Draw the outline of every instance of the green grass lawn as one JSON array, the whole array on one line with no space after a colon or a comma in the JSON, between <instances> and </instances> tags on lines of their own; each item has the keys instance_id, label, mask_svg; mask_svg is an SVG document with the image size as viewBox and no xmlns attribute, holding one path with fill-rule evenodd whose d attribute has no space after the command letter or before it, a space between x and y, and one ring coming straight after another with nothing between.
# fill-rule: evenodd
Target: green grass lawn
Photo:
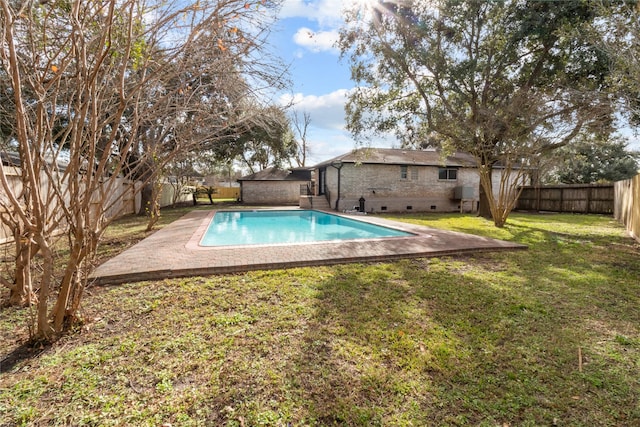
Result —
<instances>
[{"instance_id":1,"label":"green grass lawn","mask_svg":"<svg viewBox=\"0 0 640 427\"><path fill-rule=\"evenodd\" d=\"M543 215L513 214L504 229L495 229L490 221L468 215L429 215L386 216L393 219L529 244L529 250L390 262L257 272L129 284L112 287L93 287L88 291L83 305L84 327L48 348L34 348L32 357L18 362L0 376L0 426L27 425L260 426L316 425L393 426L469 425L492 426L640 426L640 248L611 217L588 215ZM29 310L3 309L0 313L0 359L16 348ZM115 224L105 242L115 251L123 233L140 233L134 216Z\"/></svg>"}]
</instances>

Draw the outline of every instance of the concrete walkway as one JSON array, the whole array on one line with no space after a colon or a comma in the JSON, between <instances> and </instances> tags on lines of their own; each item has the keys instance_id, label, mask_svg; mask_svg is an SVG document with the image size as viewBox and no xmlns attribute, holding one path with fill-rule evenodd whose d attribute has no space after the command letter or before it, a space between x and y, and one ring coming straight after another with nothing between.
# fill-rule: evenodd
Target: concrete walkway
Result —
<instances>
[{"instance_id":1,"label":"concrete walkway","mask_svg":"<svg viewBox=\"0 0 640 427\"><path fill-rule=\"evenodd\" d=\"M524 245L461 233L447 231L387 220L373 216L348 216L355 219L403 230L414 234L413 236L376 239L289 244L281 244L227 247L203 247L198 244L215 212L198 210L191 212L101 265L91 275L96 284L114 284L147 280L271 269L358 262L390 261L394 259L428 257L483 251L526 249Z\"/></svg>"}]
</instances>

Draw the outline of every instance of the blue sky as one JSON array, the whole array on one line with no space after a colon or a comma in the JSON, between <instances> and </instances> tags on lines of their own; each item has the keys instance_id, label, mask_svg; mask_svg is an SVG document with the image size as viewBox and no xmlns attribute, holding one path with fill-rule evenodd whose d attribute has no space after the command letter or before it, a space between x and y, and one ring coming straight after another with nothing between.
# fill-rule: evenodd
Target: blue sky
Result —
<instances>
[{"instance_id":1,"label":"blue sky","mask_svg":"<svg viewBox=\"0 0 640 427\"><path fill-rule=\"evenodd\" d=\"M310 114L311 123L307 133L311 153L307 165L312 165L350 151L356 144L345 129L344 106L349 89L353 88L354 84L350 79L350 73L347 61L340 61L339 51L334 47L338 37L338 31L343 22L341 10L350 3L338 0L318 0L314 1L294 0L285 0L270 42L285 62L291 66L290 70L293 83L292 93L282 98L294 97L295 103L294 109L301 114L305 111Z\"/></svg>"},{"instance_id":2,"label":"blue sky","mask_svg":"<svg viewBox=\"0 0 640 427\"><path fill-rule=\"evenodd\" d=\"M310 114L311 122L307 135L310 149L310 154L307 162L308 166L345 153L355 148L355 142L344 128L345 124L344 106L348 91L356 85L350 80L349 66L346 60L340 60L339 52L335 47L339 29L343 23L342 18L342 8L360 0L285 0L278 21L271 37L270 42L283 60L291 67L291 77L293 82L292 93L283 97L288 101L292 95L295 101L294 109L301 113L306 111ZM631 149L640 150L640 138L628 129L624 129L621 133L629 139ZM393 146L393 138L371 143L372 146L389 147Z\"/></svg>"}]
</instances>

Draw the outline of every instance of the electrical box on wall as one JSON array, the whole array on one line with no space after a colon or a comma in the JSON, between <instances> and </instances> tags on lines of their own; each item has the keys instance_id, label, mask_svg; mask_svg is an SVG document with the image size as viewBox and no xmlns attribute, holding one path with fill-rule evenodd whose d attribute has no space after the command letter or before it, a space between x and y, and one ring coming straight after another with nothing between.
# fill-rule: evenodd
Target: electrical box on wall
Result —
<instances>
[{"instance_id":1,"label":"electrical box on wall","mask_svg":"<svg viewBox=\"0 0 640 427\"><path fill-rule=\"evenodd\" d=\"M469 199L473 199L474 197L474 189L473 187L463 186L459 186L454 188L454 199L456 200Z\"/></svg>"}]
</instances>

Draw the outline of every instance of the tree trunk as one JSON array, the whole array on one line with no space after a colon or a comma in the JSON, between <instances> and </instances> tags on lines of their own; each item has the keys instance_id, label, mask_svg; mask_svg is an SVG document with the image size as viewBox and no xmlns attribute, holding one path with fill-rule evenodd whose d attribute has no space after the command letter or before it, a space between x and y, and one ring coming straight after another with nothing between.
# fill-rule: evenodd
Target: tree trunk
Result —
<instances>
[{"instance_id":1,"label":"tree trunk","mask_svg":"<svg viewBox=\"0 0 640 427\"><path fill-rule=\"evenodd\" d=\"M60 289L56 303L52 311L53 323L53 328L57 335L71 327L77 318L77 313L86 284L86 270L87 260L92 259L97 251L100 235L99 231L94 227L91 231L87 228L72 237L75 242L72 247L69 255L64 275L61 282ZM100 223L100 219L95 220Z\"/></svg>"},{"instance_id":2,"label":"tree trunk","mask_svg":"<svg viewBox=\"0 0 640 427\"><path fill-rule=\"evenodd\" d=\"M493 191L493 172L493 164L496 162L490 162L483 158L483 163L479 169L480 178L479 199L479 207L478 216L488 219L492 219L496 227L502 227L505 225L508 214L505 215L505 212L499 207L503 205L504 200L500 200L496 203L496 195ZM500 192L497 196L500 199L505 195ZM506 178L503 174L500 180ZM503 184L502 180L500 184L501 188Z\"/></svg>"},{"instance_id":3,"label":"tree trunk","mask_svg":"<svg viewBox=\"0 0 640 427\"><path fill-rule=\"evenodd\" d=\"M143 185L141 192L141 202L140 209L137 214L141 216L144 215L149 215L151 211L153 204L153 182L148 182Z\"/></svg>"},{"instance_id":4,"label":"tree trunk","mask_svg":"<svg viewBox=\"0 0 640 427\"><path fill-rule=\"evenodd\" d=\"M12 288L9 297L9 305L27 306L36 301L37 299L32 289L31 276L31 244L27 243L18 250L18 256L16 260L15 277L14 276L15 284Z\"/></svg>"},{"instance_id":5,"label":"tree trunk","mask_svg":"<svg viewBox=\"0 0 640 427\"><path fill-rule=\"evenodd\" d=\"M152 182L148 183L152 190L152 195L151 199L150 204L147 211L148 219L147 227L145 231L151 231L160 218L160 203L159 201L161 193L161 184L158 182Z\"/></svg>"},{"instance_id":6,"label":"tree trunk","mask_svg":"<svg viewBox=\"0 0 640 427\"><path fill-rule=\"evenodd\" d=\"M496 215L496 216L494 219L494 225L498 228L503 228L506 223L508 215Z\"/></svg>"},{"instance_id":7,"label":"tree trunk","mask_svg":"<svg viewBox=\"0 0 640 427\"><path fill-rule=\"evenodd\" d=\"M148 218L149 219L145 231L151 231L159 220L160 216L160 212L159 205L156 200L152 204Z\"/></svg>"},{"instance_id":8,"label":"tree trunk","mask_svg":"<svg viewBox=\"0 0 640 427\"><path fill-rule=\"evenodd\" d=\"M493 219L491 211L490 203L488 198L489 196L485 190L485 188L481 180L479 188L479 199L478 216L482 217L486 219ZM491 173L488 174L489 185L491 185Z\"/></svg>"},{"instance_id":9,"label":"tree trunk","mask_svg":"<svg viewBox=\"0 0 640 427\"><path fill-rule=\"evenodd\" d=\"M80 242L82 240L77 240L70 253L65 272L62 280L60 289L56 303L52 311L53 319L53 328L56 333L60 333L64 330L65 322L68 314L73 314L68 312L69 300L70 296L75 292L74 286L78 284L75 278L77 274L79 262L81 262L81 256L82 250Z\"/></svg>"},{"instance_id":10,"label":"tree trunk","mask_svg":"<svg viewBox=\"0 0 640 427\"><path fill-rule=\"evenodd\" d=\"M48 312L48 305L49 295L51 291L54 272L54 263L53 254L44 236L35 236L42 254L43 260L43 268L39 291L37 311L37 317L35 326L32 330L33 338L51 341L53 334L53 330L49 321Z\"/></svg>"},{"instance_id":11,"label":"tree trunk","mask_svg":"<svg viewBox=\"0 0 640 427\"><path fill-rule=\"evenodd\" d=\"M21 236L17 231L14 236L15 241L16 257L14 279L14 284L9 287L10 291L8 300L8 304L12 306L27 306L37 301L37 298L33 292L31 277L31 260L34 249L29 238Z\"/></svg>"}]
</instances>

